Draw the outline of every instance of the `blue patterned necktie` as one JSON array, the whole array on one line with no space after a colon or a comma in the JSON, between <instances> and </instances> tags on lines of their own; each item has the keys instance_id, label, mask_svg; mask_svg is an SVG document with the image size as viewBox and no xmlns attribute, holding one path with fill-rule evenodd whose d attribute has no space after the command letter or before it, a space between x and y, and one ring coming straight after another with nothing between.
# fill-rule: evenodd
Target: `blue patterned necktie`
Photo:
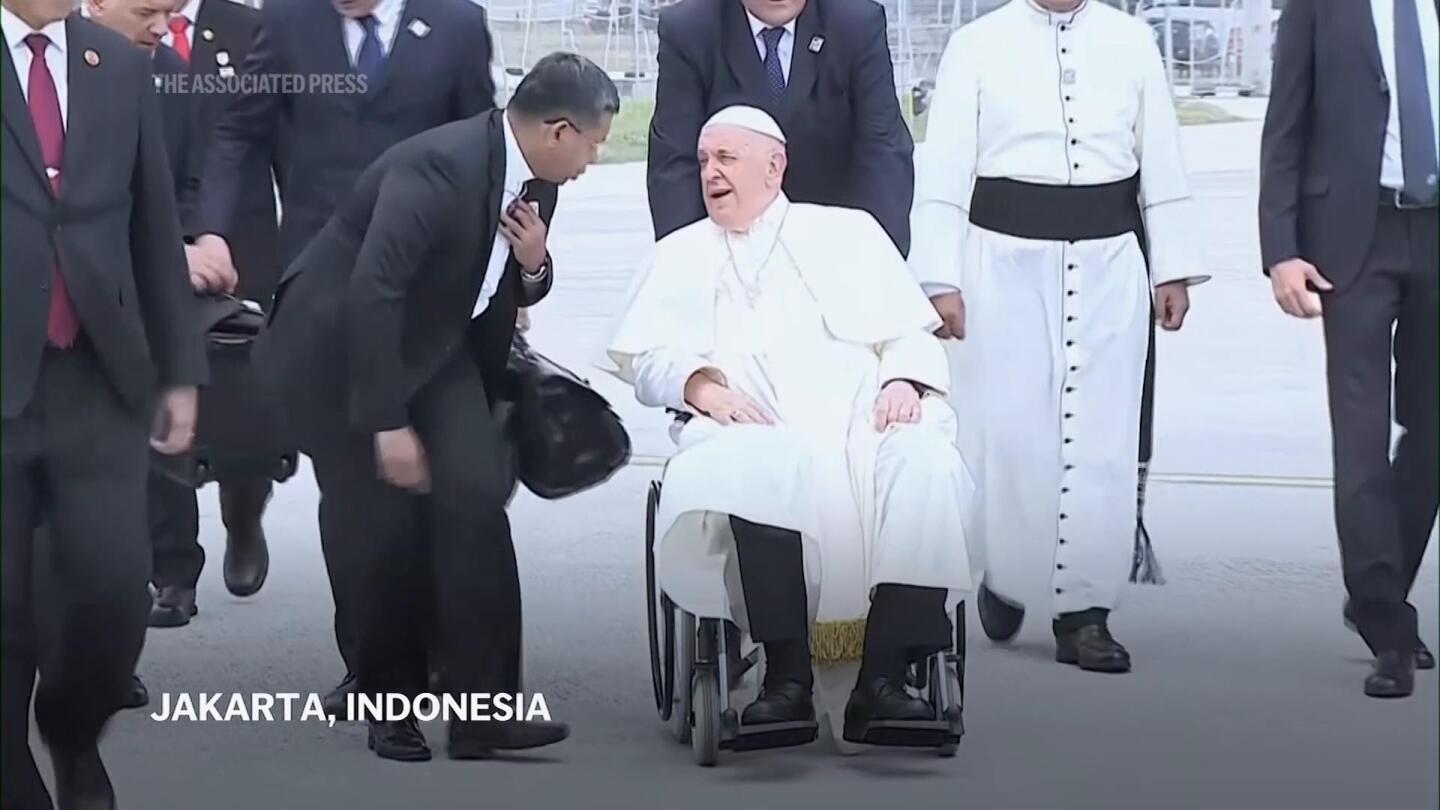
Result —
<instances>
[{"instance_id":1,"label":"blue patterned necktie","mask_svg":"<svg viewBox=\"0 0 1440 810\"><path fill-rule=\"evenodd\" d=\"M385 57L378 35L378 22L372 14L357 19L364 30L364 37L357 55L356 66L359 72L367 78L367 92L373 91L379 80Z\"/></svg>"},{"instance_id":2,"label":"blue patterned necktie","mask_svg":"<svg viewBox=\"0 0 1440 810\"><path fill-rule=\"evenodd\" d=\"M781 40L786 32L784 28L768 28L760 32L766 49L764 64L772 96L778 99L784 92L786 85L786 80L780 58L779 48Z\"/></svg>"},{"instance_id":3,"label":"blue patterned necktie","mask_svg":"<svg viewBox=\"0 0 1440 810\"><path fill-rule=\"evenodd\" d=\"M1430 78L1426 68L1416 0L1395 0L1395 60L1402 159L1404 180L1404 195L1408 202L1422 204L1434 202L1437 197L1437 165L1436 134L1432 118L1427 82Z\"/></svg>"}]
</instances>

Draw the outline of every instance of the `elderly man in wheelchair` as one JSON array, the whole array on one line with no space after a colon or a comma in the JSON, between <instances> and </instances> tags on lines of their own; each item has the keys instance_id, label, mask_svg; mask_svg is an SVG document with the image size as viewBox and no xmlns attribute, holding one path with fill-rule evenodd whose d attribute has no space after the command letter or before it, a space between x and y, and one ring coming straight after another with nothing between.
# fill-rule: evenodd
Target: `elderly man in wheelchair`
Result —
<instances>
[{"instance_id":1,"label":"elderly man in wheelchair","mask_svg":"<svg viewBox=\"0 0 1440 810\"><path fill-rule=\"evenodd\" d=\"M975 486L957 450L946 355L934 332L941 322L885 231L864 211L793 203L780 191L786 164L784 135L771 117L755 108L731 107L716 114L702 129L698 150L708 218L660 240L608 350L609 357L641 403L685 414L654 518L654 563L666 596L690 615L738 623L764 651L763 689L738 717L744 732L790 731L744 749L800 744L816 739L816 691L831 728L851 743L945 748L959 741L958 719L919 693L910 672L956 644L949 606L974 585L963 520Z\"/></svg>"}]
</instances>

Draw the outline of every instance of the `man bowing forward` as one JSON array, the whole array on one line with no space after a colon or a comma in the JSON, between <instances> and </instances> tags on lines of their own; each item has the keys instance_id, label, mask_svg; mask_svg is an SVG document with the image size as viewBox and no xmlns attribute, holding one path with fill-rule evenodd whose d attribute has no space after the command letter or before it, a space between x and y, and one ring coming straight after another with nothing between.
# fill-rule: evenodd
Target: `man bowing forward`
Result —
<instances>
[{"instance_id":1,"label":"man bowing forward","mask_svg":"<svg viewBox=\"0 0 1440 810\"><path fill-rule=\"evenodd\" d=\"M281 278L269 328L255 345L255 368L287 414L300 447L313 461L323 505L322 520L337 527L354 552L346 557L356 588L359 693L427 693L429 670L437 671L445 694L519 692L520 591L505 508L514 490L514 472L505 438L491 411L511 347L518 306L532 306L548 292L554 275L545 240L560 184L578 177L595 160L619 105L617 88L599 67L581 57L561 53L543 58L518 87L506 110L488 112L417 135L389 149L360 178L353 193ZM550 723L455 722L450 725L449 756L468 760L496 749L528 748L564 740L569 730ZM369 745L383 759L429 760L430 750L413 716L405 722L371 722Z\"/></svg>"}]
</instances>

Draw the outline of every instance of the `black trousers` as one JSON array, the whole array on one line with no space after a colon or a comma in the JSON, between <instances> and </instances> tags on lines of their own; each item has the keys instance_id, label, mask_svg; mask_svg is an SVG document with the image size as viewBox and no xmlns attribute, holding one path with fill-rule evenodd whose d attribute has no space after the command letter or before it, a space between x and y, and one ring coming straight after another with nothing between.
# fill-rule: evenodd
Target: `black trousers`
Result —
<instances>
[{"instance_id":1,"label":"black trousers","mask_svg":"<svg viewBox=\"0 0 1440 810\"><path fill-rule=\"evenodd\" d=\"M107 720L121 705L144 640L149 599L150 548L144 503L149 453L147 424L124 407L84 341L68 352L47 351L34 398L21 417L4 420L0 452L0 539L3 606L0 663L3 667L3 773L0 790L5 807L49 806L29 747L27 718L38 666L40 678L34 706L40 733L50 747L72 750L95 744ZM48 593L34 586L36 569L46 571ZM45 525L45 546L37 545L37 527ZM44 636L36 625L43 618ZM36 559L40 548L48 559Z\"/></svg>"},{"instance_id":2,"label":"black trousers","mask_svg":"<svg viewBox=\"0 0 1440 810\"><path fill-rule=\"evenodd\" d=\"M1335 475L1335 510L1344 577L1358 629L1373 652L1412 649L1417 637L1416 614L1408 599L1440 504L1440 404L1436 398L1440 379L1440 219L1435 209L1402 211L1382 207L1363 271L1351 286L1324 296L1324 327ZM1391 457L1392 388L1394 417L1404 431Z\"/></svg>"},{"instance_id":3,"label":"black trousers","mask_svg":"<svg viewBox=\"0 0 1440 810\"><path fill-rule=\"evenodd\" d=\"M152 545L152 582L158 587L196 588L206 560L205 552L198 539L198 497L195 489L179 482L152 467L147 498ZM273 489L273 482L264 476L219 480L222 523L229 529L241 525L242 521L259 521Z\"/></svg>"},{"instance_id":4,"label":"black trousers","mask_svg":"<svg viewBox=\"0 0 1440 810\"><path fill-rule=\"evenodd\" d=\"M431 491L421 496L392 487L378 477L373 435L351 434L317 446L311 453L321 493L321 533L338 613L354 636L354 673L361 693L398 692L412 695L429 690L429 672L435 670L442 692L514 692L520 689L521 602L517 567L505 508L516 487L510 448L490 410L485 385L469 349L461 349L411 404L411 423L428 455Z\"/></svg>"},{"instance_id":5,"label":"black trousers","mask_svg":"<svg viewBox=\"0 0 1440 810\"><path fill-rule=\"evenodd\" d=\"M735 542L743 594L752 638L765 645L772 669L777 663L796 679L809 680L808 644L801 650L806 655L800 660L787 645L808 640L808 608L801 536L796 532L730 517ZM954 631L945 609L946 589L883 583L877 587L868 613L862 678L882 675L899 678L907 664L922 660L950 645ZM771 651L782 652L778 662ZM767 671L765 680L770 681L772 672Z\"/></svg>"}]
</instances>

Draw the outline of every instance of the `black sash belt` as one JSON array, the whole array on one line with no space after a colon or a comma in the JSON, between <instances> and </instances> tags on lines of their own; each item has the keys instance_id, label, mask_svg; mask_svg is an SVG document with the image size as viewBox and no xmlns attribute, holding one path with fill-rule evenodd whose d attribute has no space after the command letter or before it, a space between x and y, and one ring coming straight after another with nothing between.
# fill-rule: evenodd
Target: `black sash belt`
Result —
<instances>
[{"instance_id":1,"label":"black sash belt","mask_svg":"<svg viewBox=\"0 0 1440 810\"><path fill-rule=\"evenodd\" d=\"M1138 202L1138 174L1127 179L1102 185L1072 186L1043 185L1002 178L979 178L976 182L971 202L970 223L986 230L1022 238L1057 241L1077 241L1107 238L1133 232L1138 236L1143 234L1143 222Z\"/></svg>"}]
</instances>

